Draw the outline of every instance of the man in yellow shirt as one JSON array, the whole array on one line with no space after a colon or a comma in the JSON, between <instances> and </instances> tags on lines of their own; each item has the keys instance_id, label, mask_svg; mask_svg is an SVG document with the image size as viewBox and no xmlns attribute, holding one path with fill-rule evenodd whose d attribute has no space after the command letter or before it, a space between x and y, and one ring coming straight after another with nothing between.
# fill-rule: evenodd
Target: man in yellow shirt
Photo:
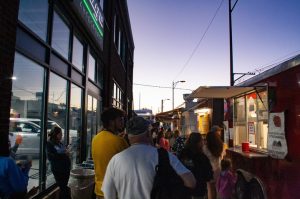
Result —
<instances>
[{"instance_id":1,"label":"man in yellow shirt","mask_svg":"<svg viewBox=\"0 0 300 199\"><path fill-rule=\"evenodd\" d=\"M125 112L119 109L115 108L110 108L106 110L101 114L101 118L103 125L103 129L93 138L92 143L92 157L94 162L95 176L95 193L98 199L104 198L103 192L101 190L102 184L105 174L107 166L111 158L116 154L129 147L124 138L123 138L117 134L121 133L124 129L124 120Z\"/></svg>"}]
</instances>

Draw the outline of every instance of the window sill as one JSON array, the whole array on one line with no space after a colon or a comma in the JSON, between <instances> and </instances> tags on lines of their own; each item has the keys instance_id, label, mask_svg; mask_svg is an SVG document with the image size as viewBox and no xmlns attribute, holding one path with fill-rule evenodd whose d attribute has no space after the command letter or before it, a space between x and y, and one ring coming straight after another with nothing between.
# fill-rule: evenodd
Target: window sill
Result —
<instances>
[{"instance_id":1,"label":"window sill","mask_svg":"<svg viewBox=\"0 0 300 199\"><path fill-rule=\"evenodd\" d=\"M228 148L226 153L236 153L243 156L244 157L251 159L256 158L267 158L268 156L268 154L266 153L255 151L251 149L250 148L250 152L243 152L241 148L242 147L236 146L235 147L229 148Z\"/></svg>"}]
</instances>

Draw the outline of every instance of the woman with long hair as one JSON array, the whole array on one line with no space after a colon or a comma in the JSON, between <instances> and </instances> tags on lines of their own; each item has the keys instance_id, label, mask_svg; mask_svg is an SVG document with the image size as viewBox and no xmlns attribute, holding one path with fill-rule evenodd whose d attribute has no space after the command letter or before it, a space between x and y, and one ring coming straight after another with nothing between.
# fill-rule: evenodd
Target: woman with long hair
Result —
<instances>
[{"instance_id":1,"label":"woman with long hair","mask_svg":"<svg viewBox=\"0 0 300 199\"><path fill-rule=\"evenodd\" d=\"M213 179L213 172L212 167L209 160L204 154L202 151L203 141L200 133L196 133L194 132L192 133L191 133L183 149L179 155L179 158L182 162L194 175L197 181L197 185L195 189L193 190L192 191L192 199L201 199L205 197L207 193L207 183L211 180Z\"/></svg>"},{"instance_id":2,"label":"woman with long hair","mask_svg":"<svg viewBox=\"0 0 300 199\"><path fill-rule=\"evenodd\" d=\"M158 147L161 147L167 150L167 151L171 151L170 150L169 140L165 138L165 132L161 130L160 132L159 130L157 137L157 141Z\"/></svg>"},{"instance_id":3,"label":"woman with long hair","mask_svg":"<svg viewBox=\"0 0 300 199\"><path fill-rule=\"evenodd\" d=\"M216 182L219 175L220 175L221 169L220 163L224 155L224 151L223 146L224 144L221 138L221 130L223 129L217 126L213 126L210 132L207 133L206 139L206 143L203 147L203 153L207 156L210 161L212 168L213 168L214 176L213 180L209 183L208 199L214 199L217 197L216 188Z\"/></svg>"},{"instance_id":4,"label":"woman with long hair","mask_svg":"<svg viewBox=\"0 0 300 199\"><path fill-rule=\"evenodd\" d=\"M51 169L53 173L55 179L60 189L60 199L71 199L69 186L67 186L70 174L71 164L71 162L69 156L69 152L68 150L61 141L62 139L62 131L60 127L55 126L51 131L49 135L49 139L47 143L47 156L51 166Z\"/></svg>"}]
</instances>

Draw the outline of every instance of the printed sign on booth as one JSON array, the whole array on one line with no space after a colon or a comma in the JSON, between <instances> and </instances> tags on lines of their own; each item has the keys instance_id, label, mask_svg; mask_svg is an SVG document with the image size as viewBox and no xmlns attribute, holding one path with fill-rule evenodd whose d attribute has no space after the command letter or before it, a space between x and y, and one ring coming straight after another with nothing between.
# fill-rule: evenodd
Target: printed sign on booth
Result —
<instances>
[{"instance_id":1,"label":"printed sign on booth","mask_svg":"<svg viewBox=\"0 0 300 199\"><path fill-rule=\"evenodd\" d=\"M269 122L268 144L268 151L270 156L277 159L284 159L288 152L286 140L285 135L285 121L284 112L279 112L281 113L270 113Z\"/></svg>"}]
</instances>

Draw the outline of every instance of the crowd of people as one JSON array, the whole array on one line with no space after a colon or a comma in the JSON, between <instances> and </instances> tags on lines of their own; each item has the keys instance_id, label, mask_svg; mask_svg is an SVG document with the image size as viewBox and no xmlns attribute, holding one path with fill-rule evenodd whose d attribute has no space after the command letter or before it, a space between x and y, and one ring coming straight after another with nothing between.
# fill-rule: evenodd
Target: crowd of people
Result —
<instances>
[{"instance_id":1,"label":"crowd of people","mask_svg":"<svg viewBox=\"0 0 300 199\"><path fill-rule=\"evenodd\" d=\"M137 116L132 118L125 124L126 113L118 108L109 108L101 114L103 129L93 138L91 152L94 163L95 177L95 194L97 199L150 199L150 197L159 162L158 148L167 151L170 165L182 181L188 191L189 199L200 199L204 198L213 199L219 198L224 199L228 199L232 196L236 179L231 170L231 163L229 159L224 158L225 154L221 134L222 129L218 126L213 126L205 137L198 132L194 132L186 136L181 135L179 129L172 132L170 128L159 127L159 123L152 124L143 118ZM70 174L71 164L69 154L71 150L62 143L62 130L58 127L54 127L49 134L49 138L47 144L47 157L50 163L55 180L60 189L60 198L66 199L71 198L68 182ZM17 145L10 151L11 157L7 154L0 154L0 198L24 198L27 192L28 174L30 168L30 164L24 165L17 165L13 158ZM21 142L19 138L16 144Z\"/></svg>"},{"instance_id":2,"label":"crowd of people","mask_svg":"<svg viewBox=\"0 0 300 199\"><path fill-rule=\"evenodd\" d=\"M141 117L134 117L128 121L126 126L127 144L125 142L120 133L125 131L120 122L123 116L120 114L113 117L105 116L110 119L111 127L105 127L106 133L113 137L115 141L105 138L102 131L94 138L92 146L96 177L95 192L98 198L107 198L111 199L120 198L130 199L141 198L150 199L153 183L156 174L156 170L158 163L158 147L168 151L169 161L172 167L188 189L189 193L191 199L200 199L205 198L214 199L218 198L227 199L231 198L234 189L235 177L230 171L230 161L224 157L225 153L221 136L221 128L214 125L204 138L199 132L194 132L186 137L181 135L177 129L173 133L170 128L165 129L159 126L157 123L151 124L146 120ZM96 146L96 140L100 140L102 136L101 148L111 148L114 150L99 150ZM111 114L116 110L112 109Z\"/></svg>"}]
</instances>

